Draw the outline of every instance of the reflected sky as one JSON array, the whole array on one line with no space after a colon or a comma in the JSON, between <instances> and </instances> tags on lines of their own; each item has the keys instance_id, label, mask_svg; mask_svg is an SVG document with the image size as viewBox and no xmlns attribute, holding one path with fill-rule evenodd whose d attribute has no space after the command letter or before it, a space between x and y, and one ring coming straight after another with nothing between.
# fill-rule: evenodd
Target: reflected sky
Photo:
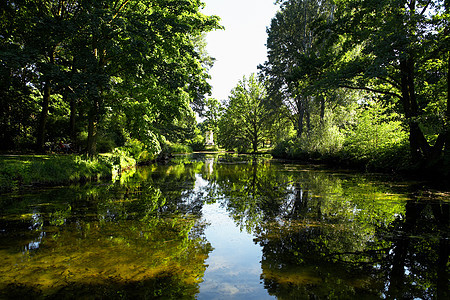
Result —
<instances>
[{"instance_id":1,"label":"reflected sky","mask_svg":"<svg viewBox=\"0 0 450 300\"><path fill-rule=\"evenodd\" d=\"M369 298L414 299L447 299L449 268L449 192L434 192L415 185L385 181L355 173L340 173L266 161L246 161L247 157L226 157L182 157L171 163L140 168L115 183L33 190L26 193L0 196L0 300L25 297L36 299L83 298L89 295L96 299L270 299L326 299L331 295L337 299Z\"/></svg>"},{"instance_id":2,"label":"reflected sky","mask_svg":"<svg viewBox=\"0 0 450 300\"><path fill-rule=\"evenodd\" d=\"M205 231L206 237L214 249L210 255L206 262L208 266L204 276L204 281L200 286L200 293L197 299L271 299L261 283L261 247L255 244L251 235L243 231L240 231L228 215L224 207L223 203L215 203L203 206L203 213L206 222L210 224Z\"/></svg>"},{"instance_id":3,"label":"reflected sky","mask_svg":"<svg viewBox=\"0 0 450 300\"><path fill-rule=\"evenodd\" d=\"M275 299L269 296L261 283L261 247L254 243L252 235L240 230L229 216L226 207L226 202L223 198L215 203L204 205L202 211L203 221L209 224L205 230L205 234L213 249L205 263L208 265L204 276L204 280L200 285L200 293L197 299ZM208 185L208 181L202 178L200 174L196 174L196 178L194 191L200 194ZM209 166L207 171L211 172Z\"/></svg>"}]
</instances>

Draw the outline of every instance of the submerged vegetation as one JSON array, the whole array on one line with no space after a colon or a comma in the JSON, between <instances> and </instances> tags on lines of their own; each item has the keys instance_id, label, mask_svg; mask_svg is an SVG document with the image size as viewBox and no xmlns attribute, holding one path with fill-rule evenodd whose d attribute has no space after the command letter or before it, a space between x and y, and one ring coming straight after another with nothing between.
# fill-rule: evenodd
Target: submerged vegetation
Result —
<instances>
[{"instance_id":1,"label":"submerged vegetation","mask_svg":"<svg viewBox=\"0 0 450 300\"><path fill-rule=\"evenodd\" d=\"M325 298L331 295L341 298L403 298L448 299L449 250L448 241L449 194L444 191L436 192L414 184L387 179L383 176L329 171L318 167L281 163L250 155L195 154L188 156L178 156L168 164L143 166L125 174L114 183L49 188L5 195L0 198L0 298L30 297L34 299L95 297L116 299L131 298L169 298L192 299L199 297L224 298L239 297L247 299L256 294L263 298L269 295L281 298L310 297ZM248 257L254 264L248 274L235 267L237 257ZM262 255L257 255L243 243L229 252L228 244L245 240L241 235L246 232L251 237L246 241ZM259 284L258 288L247 288L247 277L251 277ZM218 236L208 235L210 222L219 229ZM232 287L226 295L216 286L224 284ZM229 219L237 235L231 236L225 218Z\"/></svg>"}]
</instances>

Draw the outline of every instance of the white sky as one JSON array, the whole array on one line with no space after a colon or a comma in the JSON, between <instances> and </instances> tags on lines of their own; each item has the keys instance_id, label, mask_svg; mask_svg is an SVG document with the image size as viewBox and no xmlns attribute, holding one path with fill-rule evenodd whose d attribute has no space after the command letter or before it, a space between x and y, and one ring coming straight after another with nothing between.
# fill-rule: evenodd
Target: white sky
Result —
<instances>
[{"instance_id":1,"label":"white sky","mask_svg":"<svg viewBox=\"0 0 450 300\"><path fill-rule=\"evenodd\" d=\"M219 30L211 32L207 34L207 50L209 54L217 60L210 71L212 90L212 97L221 100L227 99L230 92L244 75L247 76L253 72L257 72L257 66L265 62L267 55L267 51L266 47L267 37L266 29L270 24L271 20L275 15L279 5L274 5L275 0L202 0L205 4L204 14L209 15L218 15L221 19L220 24L225 27L225 30Z\"/></svg>"}]
</instances>

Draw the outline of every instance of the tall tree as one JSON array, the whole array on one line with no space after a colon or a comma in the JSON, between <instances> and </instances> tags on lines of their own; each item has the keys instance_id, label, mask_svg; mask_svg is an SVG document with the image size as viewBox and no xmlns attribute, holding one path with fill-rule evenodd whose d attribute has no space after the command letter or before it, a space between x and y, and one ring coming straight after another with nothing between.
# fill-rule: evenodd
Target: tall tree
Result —
<instances>
[{"instance_id":1,"label":"tall tree","mask_svg":"<svg viewBox=\"0 0 450 300\"><path fill-rule=\"evenodd\" d=\"M26 84L33 89L37 89L41 94L41 109L36 130L36 143L39 150L43 149L45 139L46 125L51 104L50 100L53 92L61 80L64 56L64 45L73 33L72 29L69 25L74 13L77 9L73 1L58 1L47 0L43 1L6 1L1 7L1 13L5 19L1 22L2 30L2 49L16 47L18 51L13 58L8 51L2 53L2 61L21 61L22 67L28 69L27 73L31 75L27 80Z\"/></svg>"},{"instance_id":2,"label":"tall tree","mask_svg":"<svg viewBox=\"0 0 450 300\"><path fill-rule=\"evenodd\" d=\"M221 104L217 99L213 98L207 98L205 104L205 108L203 112L202 111L202 115L205 119L203 123L203 126L205 126L205 129L210 130L216 134L217 134L219 121L222 113L222 106Z\"/></svg>"},{"instance_id":3,"label":"tall tree","mask_svg":"<svg viewBox=\"0 0 450 300\"><path fill-rule=\"evenodd\" d=\"M384 100L396 103L409 129L409 137L411 152L414 161L431 161L441 156L449 127L448 118L441 118L439 126L434 126L428 121L437 115L436 107L440 107L446 101L445 97L429 97L431 90L442 82L438 79L449 75L445 73L447 67L442 63L445 51L441 51L441 57L429 57L438 40L448 40L448 31L443 30L448 23L448 17L443 1L421 0L366 0L360 1L347 0L338 2L334 21L327 31L343 42L340 46L340 54L336 57L334 66L327 75L326 81L333 82L338 86L350 89L359 89L374 92L382 96ZM438 136L434 143L429 143L429 138L434 135ZM439 14L444 21L438 22L433 21Z\"/></svg>"},{"instance_id":4,"label":"tall tree","mask_svg":"<svg viewBox=\"0 0 450 300\"><path fill-rule=\"evenodd\" d=\"M45 130L48 117L53 108L52 95L70 103L70 130L73 136L76 110L82 117L87 116L88 132L88 152L93 156L96 152L96 141L98 128L105 116L116 115L122 120L128 135L141 140L154 141L154 133L166 123L192 115L191 106L200 111L206 94L211 90L206 80L212 60L205 52L203 33L220 27L216 16L205 16L200 11L204 4L199 0L163 0L159 1L143 0L73 0L69 1L55 0L28 1L17 0L2 2L0 6L0 61L2 86L1 93L9 96L1 102L6 101L1 125L10 123L8 115L17 99L23 99L32 104L34 100L30 92L40 96L40 117L32 116L28 119L34 120L37 144L41 150L46 139ZM24 96L17 97L17 93Z\"/></svg>"},{"instance_id":5,"label":"tall tree","mask_svg":"<svg viewBox=\"0 0 450 300\"><path fill-rule=\"evenodd\" d=\"M86 78L88 105L89 126L88 135L88 152L94 155L97 126L106 108L112 105L107 101L114 101L118 98L126 100L127 112L136 111L133 107L138 104L140 114L127 117L132 119L141 118L147 123L151 123L156 118L169 120L180 116L181 112L188 109L189 103L209 90L209 86L206 82L205 68L201 66L195 44L192 37L199 36L203 32L218 28L217 17L207 17L200 13L201 1L179 1L167 0L163 1L135 0L133 1L86 1L82 22L87 25L81 29L80 41L86 41L80 59ZM149 130L148 126L144 126L144 132ZM134 134L142 135L142 131Z\"/></svg>"},{"instance_id":6,"label":"tall tree","mask_svg":"<svg viewBox=\"0 0 450 300\"><path fill-rule=\"evenodd\" d=\"M304 125L305 119L309 131L310 123L311 106L317 102L324 111L324 104L325 98L317 88L312 88L318 76L326 66L327 60L323 58L328 54L322 43L318 43L318 35L316 31L316 24L331 17L334 6L327 1L307 0L290 0L286 1L276 1L281 4L281 9L272 20L268 33L267 45L268 49L268 60L264 65L259 67L269 80L269 91L271 95L271 99L276 101L275 106L285 106L289 109L292 121L297 131L297 136L300 137L304 131Z\"/></svg>"},{"instance_id":7,"label":"tall tree","mask_svg":"<svg viewBox=\"0 0 450 300\"><path fill-rule=\"evenodd\" d=\"M264 83L255 76L255 74L251 74L249 78L244 77L232 91L226 104L225 111L221 118L219 125L220 130L219 135L219 143L229 149L237 148L241 150L246 150L251 147L254 153L258 152L258 148L267 134L267 130L269 119L269 113L264 104L266 100L267 94Z\"/></svg>"}]
</instances>

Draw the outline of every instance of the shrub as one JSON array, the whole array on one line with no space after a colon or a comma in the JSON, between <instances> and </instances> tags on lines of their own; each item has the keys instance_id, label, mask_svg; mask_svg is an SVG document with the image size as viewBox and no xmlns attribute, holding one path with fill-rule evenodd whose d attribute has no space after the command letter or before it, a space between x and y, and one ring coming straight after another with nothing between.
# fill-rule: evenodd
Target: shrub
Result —
<instances>
[{"instance_id":1,"label":"shrub","mask_svg":"<svg viewBox=\"0 0 450 300\"><path fill-rule=\"evenodd\" d=\"M195 151L202 151L206 149L205 140L205 138L202 134L195 136L192 140L188 141L188 145Z\"/></svg>"},{"instance_id":2,"label":"shrub","mask_svg":"<svg viewBox=\"0 0 450 300\"><path fill-rule=\"evenodd\" d=\"M290 155L294 145L295 138L290 138L292 139L287 139L280 142L274 147L272 151L272 155L277 158L291 158Z\"/></svg>"},{"instance_id":3,"label":"shrub","mask_svg":"<svg viewBox=\"0 0 450 300\"><path fill-rule=\"evenodd\" d=\"M148 141L151 144L146 144L136 139L128 139L124 146L117 148L113 151L113 156L123 159L126 157L130 157L135 160L135 164L140 164L148 162L155 160L157 156L161 151L161 147L159 141L155 138L154 140ZM128 162L120 161L120 163L130 164L133 162L128 159Z\"/></svg>"},{"instance_id":4,"label":"shrub","mask_svg":"<svg viewBox=\"0 0 450 300\"><path fill-rule=\"evenodd\" d=\"M175 143L170 143L169 141L168 145L169 153L190 153L193 151L192 148L186 145L179 144Z\"/></svg>"},{"instance_id":5,"label":"shrub","mask_svg":"<svg viewBox=\"0 0 450 300\"><path fill-rule=\"evenodd\" d=\"M349 160L359 164L362 164L369 168L389 168L398 169L404 167L409 160L408 136L396 114L391 114L387 113L387 108L384 108L375 102L370 102L363 108L359 110L355 120L356 124L347 130L345 142L342 151L342 156Z\"/></svg>"}]
</instances>

